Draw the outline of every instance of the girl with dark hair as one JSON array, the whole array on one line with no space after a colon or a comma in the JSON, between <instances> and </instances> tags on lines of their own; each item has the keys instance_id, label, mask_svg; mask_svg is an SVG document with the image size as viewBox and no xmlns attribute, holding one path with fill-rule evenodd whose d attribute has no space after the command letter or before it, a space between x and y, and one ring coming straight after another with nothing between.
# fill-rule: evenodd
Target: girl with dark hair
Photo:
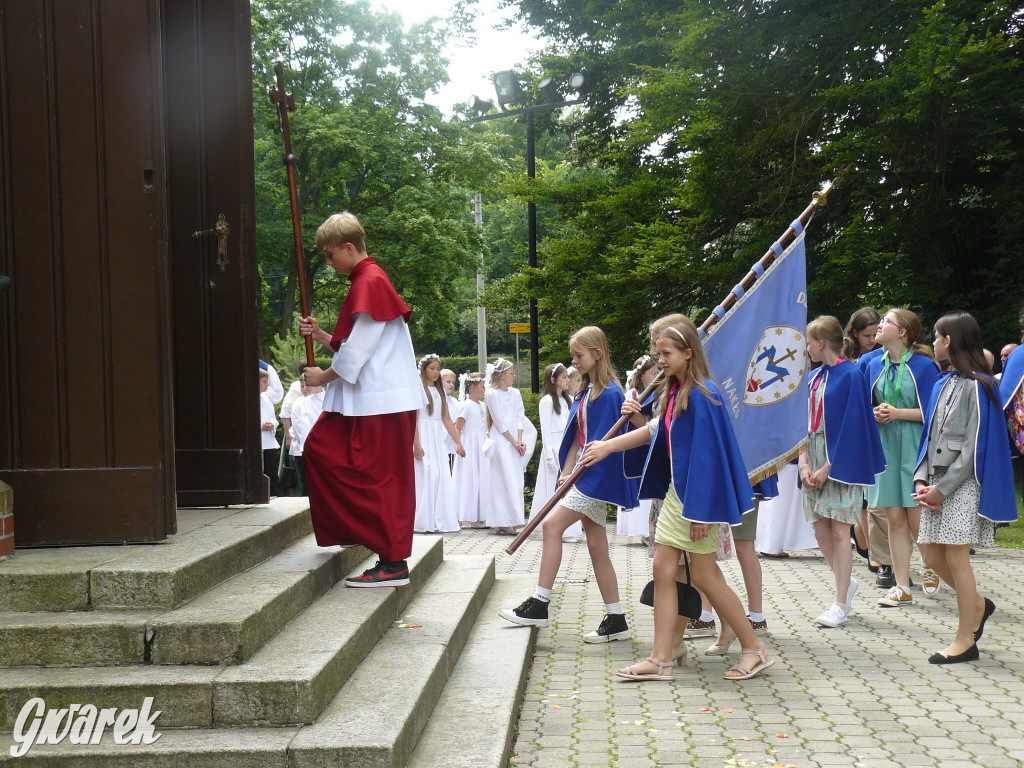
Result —
<instances>
[{"instance_id":1,"label":"girl with dark hair","mask_svg":"<svg viewBox=\"0 0 1024 768\"><path fill-rule=\"evenodd\" d=\"M1007 438L1000 396L983 353L980 328L970 314L959 312L943 316L934 325L934 349L937 359L950 361L950 370L939 377L928 402L914 479L916 502L923 508L918 543L928 545L923 550L927 565L956 590L959 620L956 636L944 650L929 657L932 664L953 664L979 659L977 641L981 639L986 621L996 609L991 599L980 597L970 562L970 547L993 546L995 523L1015 521L1017 516Z\"/></svg>"},{"instance_id":2,"label":"girl with dark hair","mask_svg":"<svg viewBox=\"0 0 1024 768\"><path fill-rule=\"evenodd\" d=\"M559 448L573 402L567 393L569 386L569 379L566 367L559 362L547 366L544 372L543 395L538 405L542 446L530 516L537 514L555 492L560 468L558 457ZM576 522L563 533L563 540L572 543L578 541L582 531L582 523Z\"/></svg>"},{"instance_id":3,"label":"girl with dark hair","mask_svg":"<svg viewBox=\"0 0 1024 768\"><path fill-rule=\"evenodd\" d=\"M415 532L451 532L460 530L454 502L454 489L444 438L446 434L451 437L457 454L463 458L466 454L450 413L443 384L440 378L441 367L438 355L430 354L420 360L418 366L427 403L418 410L413 449L415 469L416 506L414 528Z\"/></svg>"},{"instance_id":4,"label":"girl with dark hair","mask_svg":"<svg viewBox=\"0 0 1024 768\"><path fill-rule=\"evenodd\" d=\"M876 334L881 319L878 312L872 307L862 307L852 314L845 328L842 357L851 362L857 363L862 356L876 347Z\"/></svg>"}]
</instances>

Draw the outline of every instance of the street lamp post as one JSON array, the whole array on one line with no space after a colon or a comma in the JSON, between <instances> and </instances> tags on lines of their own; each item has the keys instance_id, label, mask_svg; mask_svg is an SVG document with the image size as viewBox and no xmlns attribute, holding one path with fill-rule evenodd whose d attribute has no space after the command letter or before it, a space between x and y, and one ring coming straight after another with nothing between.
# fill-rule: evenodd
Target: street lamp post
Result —
<instances>
[{"instance_id":1,"label":"street lamp post","mask_svg":"<svg viewBox=\"0 0 1024 768\"><path fill-rule=\"evenodd\" d=\"M527 175L531 181L535 179L535 134L534 113L580 104L585 84L584 76L577 74L572 75L569 81L570 86L581 95L577 99L559 99L549 77L540 82L540 89L547 101L542 104L525 106L509 110L504 105L508 103L521 103L523 95L513 71L497 72L494 77L499 103L503 111L495 114L486 114L494 105L474 96L470 101L470 108L481 113L471 119L473 123L512 117L525 116L527 129ZM540 392L539 371L539 338L537 301L532 295L529 299L530 344L531 364L531 392L536 393ZM537 268L537 231L536 208L531 185L531 196L528 202L528 263L531 268Z\"/></svg>"}]
</instances>

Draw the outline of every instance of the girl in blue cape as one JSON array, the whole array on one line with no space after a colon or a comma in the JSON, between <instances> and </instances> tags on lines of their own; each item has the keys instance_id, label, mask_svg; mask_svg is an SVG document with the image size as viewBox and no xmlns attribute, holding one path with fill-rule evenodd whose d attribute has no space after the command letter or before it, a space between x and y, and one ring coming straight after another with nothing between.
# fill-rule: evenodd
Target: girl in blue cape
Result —
<instances>
[{"instance_id":1,"label":"girl in blue cape","mask_svg":"<svg viewBox=\"0 0 1024 768\"><path fill-rule=\"evenodd\" d=\"M622 458L618 459L584 473L543 523L543 543L540 572L534 595L515 608L500 611L501 616L512 623L524 626L547 626L550 595L561 561L563 533L574 523L582 521L597 583L606 606L606 615L597 629L584 635L584 642L599 643L628 638L630 634L618 593L617 579L609 554L606 528L608 503L629 509L638 505L636 483L624 476ZM562 473L559 484L573 471L590 437L606 435L617 422L625 398L611 363L606 336L600 328L589 326L578 330L569 341L573 364L582 374L582 390L575 396L560 446L559 457Z\"/></svg>"},{"instance_id":2,"label":"girl in blue cape","mask_svg":"<svg viewBox=\"0 0 1024 768\"><path fill-rule=\"evenodd\" d=\"M981 639L987 619L996 608L990 599L979 596L970 560L970 547L992 547L995 523L1015 521L1017 516L1008 441L999 392L983 353L980 329L971 314L959 312L945 315L934 325L934 349L937 359L950 362L950 370L935 383L926 414L915 475L915 500L923 508L918 543L929 545L923 549L927 565L956 590L959 619L956 636L944 650L929 657L932 664L951 664L979 659L977 641Z\"/></svg>"},{"instance_id":3,"label":"girl in blue cape","mask_svg":"<svg viewBox=\"0 0 1024 768\"><path fill-rule=\"evenodd\" d=\"M885 462L871 407L867 383L857 366L842 358L843 328L834 316L820 316L807 326L807 353L811 361L823 363L810 377L808 444L799 457L799 475L803 488L804 518L812 525L820 548L835 577L835 602L815 620L816 624L833 628L846 624L858 584L851 576L850 526L858 522L863 504L865 486L872 485L876 475L884 470Z\"/></svg>"},{"instance_id":4,"label":"girl in blue cape","mask_svg":"<svg viewBox=\"0 0 1024 768\"><path fill-rule=\"evenodd\" d=\"M693 585L705 593L718 613L738 634L743 648L737 663L725 673L726 680L750 679L774 663L745 614L741 601L725 580L716 560L718 523L739 524L743 514L753 509L753 493L729 417L711 374L695 325L682 315L679 320L659 330L656 343L658 363L666 375L659 392L655 417L644 427L612 439L590 443L580 462L591 467L620 451L638 448L649 443L640 489L642 498L665 498L655 533L654 580L655 638L650 657L617 671L618 676L632 680L673 680L674 631L678 616L677 576L681 553L689 553Z\"/></svg>"},{"instance_id":5,"label":"girl in blue cape","mask_svg":"<svg viewBox=\"0 0 1024 768\"><path fill-rule=\"evenodd\" d=\"M916 342L922 331L921 321L915 313L900 307L887 311L878 326L876 338L883 350L882 354L867 361L863 370L871 390L874 417L885 456L886 469L867 490L868 506L882 508L887 519L890 556L896 583L877 603L884 607L908 606L913 603L910 587L910 561L914 542L917 538L921 511L914 500L914 476L924 411L939 372L928 348ZM939 578L927 567L922 575L925 595L938 592Z\"/></svg>"}]
</instances>

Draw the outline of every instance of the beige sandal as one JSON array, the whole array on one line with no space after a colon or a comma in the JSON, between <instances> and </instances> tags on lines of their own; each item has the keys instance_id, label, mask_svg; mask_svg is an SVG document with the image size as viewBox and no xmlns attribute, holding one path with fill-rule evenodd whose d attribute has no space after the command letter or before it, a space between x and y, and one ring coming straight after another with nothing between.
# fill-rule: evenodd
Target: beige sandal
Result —
<instances>
[{"instance_id":1,"label":"beige sandal","mask_svg":"<svg viewBox=\"0 0 1024 768\"><path fill-rule=\"evenodd\" d=\"M674 651L672 657L673 662L685 663L687 655L687 648L685 642L680 644Z\"/></svg>"},{"instance_id":2,"label":"beige sandal","mask_svg":"<svg viewBox=\"0 0 1024 768\"><path fill-rule=\"evenodd\" d=\"M717 643L710 646L704 651L704 656L722 656L726 654L736 638L735 634L726 644L722 645Z\"/></svg>"},{"instance_id":3,"label":"beige sandal","mask_svg":"<svg viewBox=\"0 0 1024 768\"><path fill-rule=\"evenodd\" d=\"M636 681L672 681L674 678L672 671L674 665L673 661L665 662L658 661L649 657L617 671L616 675L625 679ZM645 662L649 662L657 666L657 673L644 673L638 672L636 668Z\"/></svg>"},{"instance_id":4,"label":"beige sandal","mask_svg":"<svg viewBox=\"0 0 1024 768\"><path fill-rule=\"evenodd\" d=\"M724 673L724 678L730 680L744 680L752 678L775 663L775 659L768 656L767 646L759 650L747 649L742 649L740 656L741 660L744 655L754 655L759 658L759 662L749 669L745 667L739 662Z\"/></svg>"}]
</instances>

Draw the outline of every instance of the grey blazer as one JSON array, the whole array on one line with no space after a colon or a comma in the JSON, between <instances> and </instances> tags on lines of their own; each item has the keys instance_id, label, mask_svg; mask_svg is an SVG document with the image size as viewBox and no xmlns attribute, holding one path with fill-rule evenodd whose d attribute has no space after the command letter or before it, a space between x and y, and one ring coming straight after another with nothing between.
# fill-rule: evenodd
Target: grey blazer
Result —
<instances>
[{"instance_id":1,"label":"grey blazer","mask_svg":"<svg viewBox=\"0 0 1024 768\"><path fill-rule=\"evenodd\" d=\"M937 395L937 400L934 404L926 453L915 470L914 481L921 480L931 485L935 468L947 468L945 475L933 484L943 496L948 496L965 481L975 475L975 452L980 421L979 417L978 388L974 381L953 375L949 377L946 383Z\"/></svg>"}]
</instances>

